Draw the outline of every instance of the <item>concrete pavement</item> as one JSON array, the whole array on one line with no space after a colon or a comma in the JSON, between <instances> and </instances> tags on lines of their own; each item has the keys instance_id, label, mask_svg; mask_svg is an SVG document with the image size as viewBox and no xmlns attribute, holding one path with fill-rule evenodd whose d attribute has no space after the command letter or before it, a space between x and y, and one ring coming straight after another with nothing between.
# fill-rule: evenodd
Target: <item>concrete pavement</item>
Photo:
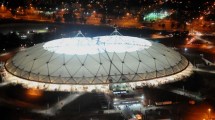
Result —
<instances>
[{"instance_id":1,"label":"concrete pavement","mask_svg":"<svg viewBox=\"0 0 215 120\"><path fill-rule=\"evenodd\" d=\"M47 107L47 109L41 110L33 110L33 112L38 113L49 116L53 116L66 105L77 99L79 97L85 93L74 93L76 94L72 94L65 98L61 100L52 106L50 108L48 104Z\"/></svg>"}]
</instances>

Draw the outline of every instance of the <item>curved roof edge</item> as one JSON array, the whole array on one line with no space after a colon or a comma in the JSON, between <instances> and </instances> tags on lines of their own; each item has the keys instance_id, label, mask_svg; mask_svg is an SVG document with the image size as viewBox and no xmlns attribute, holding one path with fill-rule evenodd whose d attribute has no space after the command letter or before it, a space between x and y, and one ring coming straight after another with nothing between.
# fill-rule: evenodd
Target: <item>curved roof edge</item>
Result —
<instances>
[{"instance_id":1,"label":"curved roof edge","mask_svg":"<svg viewBox=\"0 0 215 120\"><path fill-rule=\"evenodd\" d=\"M22 84L24 87L50 91L61 91L80 92L89 92L96 91L105 92L109 92L110 90L110 84L106 84L88 85L78 85L62 84L44 83L22 79L15 76L6 71L5 72L5 76L2 78L7 82L8 82L16 84ZM112 84L112 90L116 90L133 88L145 86L150 86L155 87L160 85L177 81L181 80L191 75L193 72L192 70L193 66L190 62L187 67L182 71L173 75L165 77L153 79L146 81L139 81L123 83L116 83ZM122 88L117 88L118 85L122 85L127 86Z\"/></svg>"}]
</instances>

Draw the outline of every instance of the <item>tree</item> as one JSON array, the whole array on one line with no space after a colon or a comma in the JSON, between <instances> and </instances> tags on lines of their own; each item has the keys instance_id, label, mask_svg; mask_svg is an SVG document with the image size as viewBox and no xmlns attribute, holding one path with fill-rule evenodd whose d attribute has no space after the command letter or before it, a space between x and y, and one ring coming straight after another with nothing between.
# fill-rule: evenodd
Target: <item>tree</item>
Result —
<instances>
[{"instance_id":1,"label":"tree","mask_svg":"<svg viewBox=\"0 0 215 120\"><path fill-rule=\"evenodd\" d=\"M76 15L72 14L64 14L63 17L65 21L66 22L68 22L71 23L69 22L74 23L76 22Z\"/></svg>"},{"instance_id":2,"label":"tree","mask_svg":"<svg viewBox=\"0 0 215 120\"><path fill-rule=\"evenodd\" d=\"M80 19L80 23L86 24L87 19L82 16Z\"/></svg>"},{"instance_id":3,"label":"tree","mask_svg":"<svg viewBox=\"0 0 215 120\"><path fill-rule=\"evenodd\" d=\"M165 29L165 24L163 22L162 27L162 29Z\"/></svg>"},{"instance_id":4,"label":"tree","mask_svg":"<svg viewBox=\"0 0 215 120\"><path fill-rule=\"evenodd\" d=\"M59 22L57 23L61 22L62 18L60 17L56 17L55 20L55 22Z\"/></svg>"},{"instance_id":5,"label":"tree","mask_svg":"<svg viewBox=\"0 0 215 120\"><path fill-rule=\"evenodd\" d=\"M9 48L12 48L19 47L22 42L18 35L15 33L17 32L13 32L6 35L6 40L8 44L9 45L5 45Z\"/></svg>"},{"instance_id":6,"label":"tree","mask_svg":"<svg viewBox=\"0 0 215 120\"><path fill-rule=\"evenodd\" d=\"M175 27L175 23L173 21L171 24L171 29L173 29Z\"/></svg>"},{"instance_id":7,"label":"tree","mask_svg":"<svg viewBox=\"0 0 215 120\"><path fill-rule=\"evenodd\" d=\"M44 42L44 38L43 34L33 34L32 40L33 38L33 43L36 43L34 44Z\"/></svg>"}]
</instances>

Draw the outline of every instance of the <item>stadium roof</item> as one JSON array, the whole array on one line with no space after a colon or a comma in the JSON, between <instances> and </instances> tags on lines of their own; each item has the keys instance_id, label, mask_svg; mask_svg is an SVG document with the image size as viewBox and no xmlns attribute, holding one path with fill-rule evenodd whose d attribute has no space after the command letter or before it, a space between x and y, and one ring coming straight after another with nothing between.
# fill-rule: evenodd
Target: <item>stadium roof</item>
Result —
<instances>
[{"instance_id":1,"label":"stadium roof","mask_svg":"<svg viewBox=\"0 0 215 120\"><path fill-rule=\"evenodd\" d=\"M77 36L72 38L65 38L59 39L44 43L38 44L25 50L18 53L11 59L7 61L6 66L7 71L16 76L27 80L47 83L72 84L101 84L116 83L140 81L144 81L148 80L172 75L184 70L189 64L188 60L177 52L159 43L152 42L141 38L127 36L123 36L119 34L114 34L110 36L102 36L91 38L81 37Z\"/></svg>"},{"instance_id":2,"label":"stadium roof","mask_svg":"<svg viewBox=\"0 0 215 120\"><path fill-rule=\"evenodd\" d=\"M99 36L91 38L82 36L84 35L80 31L77 36L70 38L63 38L35 45L17 53L14 57L8 60L5 65L5 71L4 80L14 83L20 83L26 87L49 90L70 91L82 92L87 91L89 92L94 90L103 92L107 92L110 90L123 90L137 87L138 86L156 86L170 82L176 81L192 74L192 66L186 58L177 52L159 43L157 43L140 38L128 36L123 36L115 30L110 36Z\"/></svg>"}]
</instances>

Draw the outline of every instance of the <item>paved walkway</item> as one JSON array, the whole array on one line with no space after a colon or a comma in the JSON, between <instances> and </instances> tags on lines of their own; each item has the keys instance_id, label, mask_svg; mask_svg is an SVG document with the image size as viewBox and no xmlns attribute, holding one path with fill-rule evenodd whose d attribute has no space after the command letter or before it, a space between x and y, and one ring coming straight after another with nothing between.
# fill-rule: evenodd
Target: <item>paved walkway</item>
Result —
<instances>
[{"instance_id":1,"label":"paved walkway","mask_svg":"<svg viewBox=\"0 0 215 120\"><path fill-rule=\"evenodd\" d=\"M204 72L209 73L215 74L215 70L208 70L197 68L193 68L194 71Z\"/></svg>"},{"instance_id":2,"label":"paved walkway","mask_svg":"<svg viewBox=\"0 0 215 120\"><path fill-rule=\"evenodd\" d=\"M215 63L212 62L202 57L202 59L206 64L210 64L211 66L215 66Z\"/></svg>"},{"instance_id":3,"label":"paved walkway","mask_svg":"<svg viewBox=\"0 0 215 120\"><path fill-rule=\"evenodd\" d=\"M214 44L212 42L206 39L204 39L200 36L196 35L193 37L197 40L200 40L204 42L210 44Z\"/></svg>"},{"instance_id":4,"label":"paved walkway","mask_svg":"<svg viewBox=\"0 0 215 120\"><path fill-rule=\"evenodd\" d=\"M180 90L182 89L173 89L169 91L171 91L171 92L181 95L191 98L195 100L200 101L204 100L204 98L198 95L191 92Z\"/></svg>"},{"instance_id":5,"label":"paved walkway","mask_svg":"<svg viewBox=\"0 0 215 120\"><path fill-rule=\"evenodd\" d=\"M1 84L0 82L0 87L6 86L7 85L11 83L7 82L2 82Z\"/></svg>"},{"instance_id":6,"label":"paved walkway","mask_svg":"<svg viewBox=\"0 0 215 120\"><path fill-rule=\"evenodd\" d=\"M61 100L52 106L50 108L48 104L47 107L47 109L43 110L35 110L32 112L38 113L49 116L53 116L54 115L66 105L70 103L75 100L82 95L84 94L82 93L74 93L76 94L72 94L67 97L66 98Z\"/></svg>"},{"instance_id":7,"label":"paved walkway","mask_svg":"<svg viewBox=\"0 0 215 120\"><path fill-rule=\"evenodd\" d=\"M173 93L180 95L185 96L192 99L197 101L201 101L205 99L204 98L200 96L196 93L187 91L182 89L174 88L166 88L158 87L161 89L166 90Z\"/></svg>"}]
</instances>

